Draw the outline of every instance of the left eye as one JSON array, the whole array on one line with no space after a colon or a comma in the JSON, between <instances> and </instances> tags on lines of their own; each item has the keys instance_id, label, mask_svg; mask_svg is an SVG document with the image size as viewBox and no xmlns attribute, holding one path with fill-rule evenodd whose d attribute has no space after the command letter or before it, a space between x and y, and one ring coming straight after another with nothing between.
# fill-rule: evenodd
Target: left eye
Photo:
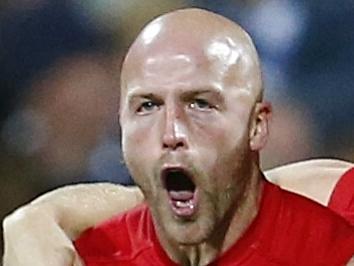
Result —
<instances>
[{"instance_id":1,"label":"left eye","mask_svg":"<svg viewBox=\"0 0 354 266\"><path fill-rule=\"evenodd\" d=\"M200 110L205 110L212 109L213 107L207 100L201 99L196 99L192 101L189 106L191 107L189 108Z\"/></svg>"}]
</instances>

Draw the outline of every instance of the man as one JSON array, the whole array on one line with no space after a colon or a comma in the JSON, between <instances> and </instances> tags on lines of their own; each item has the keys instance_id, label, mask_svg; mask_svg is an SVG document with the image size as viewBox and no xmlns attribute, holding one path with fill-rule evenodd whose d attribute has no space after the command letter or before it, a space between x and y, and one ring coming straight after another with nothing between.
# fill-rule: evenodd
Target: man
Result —
<instances>
[{"instance_id":1,"label":"man","mask_svg":"<svg viewBox=\"0 0 354 266\"><path fill-rule=\"evenodd\" d=\"M83 234L75 243L86 265L176 265L205 265L213 262L224 265L344 265L354 252L354 240L353 229L340 218L323 208L305 199L283 191L265 181L258 165L258 152L264 145L268 134L267 117L270 111L269 105L262 102L262 85L258 60L253 44L246 33L233 23L217 15L201 10L192 9L173 12L155 20L144 29L129 51L123 66L121 108L122 143L125 159L135 181L142 190L149 207L145 204ZM203 28L208 22L208 29Z\"/></svg>"}]
</instances>

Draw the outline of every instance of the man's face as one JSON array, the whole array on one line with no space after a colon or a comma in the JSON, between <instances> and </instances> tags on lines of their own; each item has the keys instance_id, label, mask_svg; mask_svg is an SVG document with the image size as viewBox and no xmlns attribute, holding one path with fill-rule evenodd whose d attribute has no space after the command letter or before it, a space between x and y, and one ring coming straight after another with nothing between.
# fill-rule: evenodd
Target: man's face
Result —
<instances>
[{"instance_id":1,"label":"man's face","mask_svg":"<svg viewBox=\"0 0 354 266\"><path fill-rule=\"evenodd\" d=\"M171 49L151 51L137 61L134 73L125 80L122 90L121 107L122 146L126 163L135 181L141 188L151 209L156 225L170 238L181 244L196 244L210 238L227 216L243 192L247 177L247 170L250 163L249 134L254 98L251 94L243 65L248 63L246 58L239 57L234 65L228 66L221 57L213 55L214 51L210 48L215 46L231 51L228 42L223 40L214 40L199 48Z\"/></svg>"}]
</instances>

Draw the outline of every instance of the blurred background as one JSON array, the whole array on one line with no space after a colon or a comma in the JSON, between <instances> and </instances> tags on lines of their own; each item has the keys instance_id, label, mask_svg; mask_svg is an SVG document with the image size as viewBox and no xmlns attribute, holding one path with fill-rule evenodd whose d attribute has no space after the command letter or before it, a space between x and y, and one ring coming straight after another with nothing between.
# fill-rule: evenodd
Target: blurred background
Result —
<instances>
[{"instance_id":1,"label":"blurred background","mask_svg":"<svg viewBox=\"0 0 354 266\"><path fill-rule=\"evenodd\" d=\"M271 130L271 139L263 155L263 165L265 169L294 161L319 157L333 157L354 161L354 1L344 0L339 4L335 1L275 0L200 0L193 1L151 0L147 1L125 0L17 0L7 1L1 0L0 5L0 221L14 209L46 191L62 185L82 182L109 181L128 185L132 183L122 161L119 142L119 129L117 119L120 63L129 45L145 23L160 14L178 8L192 6L203 7L220 13L238 22L251 34L260 53L266 87L266 98L273 103L274 113Z\"/></svg>"}]
</instances>

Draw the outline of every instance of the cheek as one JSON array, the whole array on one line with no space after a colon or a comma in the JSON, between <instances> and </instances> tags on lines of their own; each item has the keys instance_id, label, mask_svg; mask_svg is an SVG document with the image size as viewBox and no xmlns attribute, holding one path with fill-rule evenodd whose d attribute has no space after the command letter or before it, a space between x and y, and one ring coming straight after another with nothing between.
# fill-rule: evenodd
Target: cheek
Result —
<instances>
[{"instance_id":1,"label":"cheek","mask_svg":"<svg viewBox=\"0 0 354 266\"><path fill-rule=\"evenodd\" d=\"M214 153L219 156L226 154L236 149L246 141L244 136L248 134L248 123L247 119L245 119L234 117L224 117L223 119L219 119L215 121L211 121L198 127L197 133L195 136L195 143L198 143L196 149L204 149L204 153Z\"/></svg>"},{"instance_id":2,"label":"cheek","mask_svg":"<svg viewBox=\"0 0 354 266\"><path fill-rule=\"evenodd\" d=\"M143 176L152 175L153 167L153 163L158 157L158 149L156 141L159 140L154 132L154 127L150 125L149 127L144 125L148 123L142 123L138 122L131 122L122 124L122 150L124 159L127 166L131 174L135 181L139 181L136 179L141 179Z\"/></svg>"},{"instance_id":3,"label":"cheek","mask_svg":"<svg viewBox=\"0 0 354 266\"><path fill-rule=\"evenodd\" d=\"M203 140L200 138L199 144L196 149L193 149L194 154L193 158L195 159L194 163L197 168L203 171L206 177L201 180L207 190L214 190L215 184L222 186L226 185L227 181L227 176L232 175L230 168L233 163L238 160L238 155L237 151L239 147L230 136L230 134L222 129L215 129L215 130L208 131L212 133L213 137L208 139L206 138Z\"/></svg>"},{"instance_id":4,"label":"cheek","mask_svg":"<svg viewBox=\"0 0 354 266\"><path fill-rule=\"evenodd\" d=\"M149 174L149 156L147 156L147 152L142 149L141 141L139 141L142 137L138 134L124 134L128 132L126 132L123 134L122 132L122 147L123 157L126 165L129 171L131 176L136 184L142 189L144 193L150 194L151 184L151 179Z\"/></svg>"},{"instance_id":5,"label":"cheek","mask_svg":"<svg viewBox=\"0 0 354 266\"><path fill-rule=\"evenodd\" d=\"M136 120L130 119L132 120L128 122L122 123L121 128L122 126L122 145L123 151L127 156L130 154L136 154L141 155L138 157L144 156L152 152L156 146L157 135L154 133L155 127L153 123L148 119L144 119Z\"/></svg>"},{"instance_id":6,"label":"cheek","mask_svg":"<svg viewBox=\"0 0 354 266\"><path fill-rule=\"evenodd\" d=\"M238 166L241 161L247 156L248 146L248 127L245 122L234 118L232 125L228 119L221 123L220 121L214 126L211 124L202 129L204 133L199 133L199 144L196 149L198 153L200 167L205 170L212 179L210 183L218 184L222 187L225 187L230 181L228 177L233 176L239 167Z\"/></svg>"}]
</instances>

